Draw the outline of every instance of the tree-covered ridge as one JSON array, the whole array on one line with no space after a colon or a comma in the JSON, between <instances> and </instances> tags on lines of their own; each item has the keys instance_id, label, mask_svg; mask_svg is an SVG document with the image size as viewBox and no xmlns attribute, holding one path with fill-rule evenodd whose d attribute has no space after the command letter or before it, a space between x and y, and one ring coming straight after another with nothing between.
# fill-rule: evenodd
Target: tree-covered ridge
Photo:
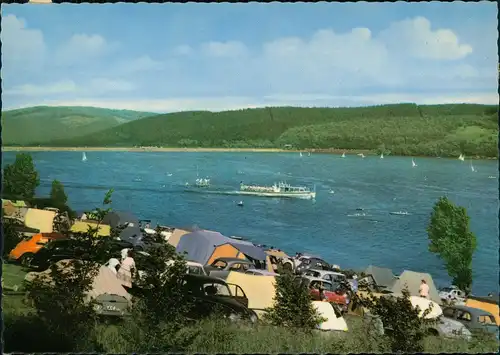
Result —
<instances>
[{"instance_id":1,"label":"tree-covered ridge","mask_svg":"<svg viewBox=\"0 0 500 355\"><path fill-rule=\"evenodd\" d=\"M155 114L144 112L139 112L127 110L117 110L89 107L56 107L39 106L33 107L6 111L2 112L2 139L4 145L24 145L36 142L45 143L55 139L66 139L83 135L90 134L128 122L137 119L143 118Z\"/></svg>"},{"instance_id":2,"label":"tree-covered ridge","mask_svg":"<svg viewBox=\"0 0 500 355\"><path fill-rule=\"evenodd\" d=\"M320 149L349 149L372 150L401 155L455 156L461 153L470 156L496 157L498 153L498 106L469 104L439 105L396 104L367 107L347 108L308 108L286 107L247 109L214 113L205 111L173 113L148 117L73 139L56 140L44 145L61 146L101 146L112 147L151 146L174 147L270 148L282 148L289 145L299 149L315 148Z\"/></svg>"}]
</instances>

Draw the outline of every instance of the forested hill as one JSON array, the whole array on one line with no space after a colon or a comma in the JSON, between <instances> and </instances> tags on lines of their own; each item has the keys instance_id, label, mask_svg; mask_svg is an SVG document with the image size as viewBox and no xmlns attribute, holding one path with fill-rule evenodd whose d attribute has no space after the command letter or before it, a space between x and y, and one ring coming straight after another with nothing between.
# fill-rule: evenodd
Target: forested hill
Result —
<instances>
[{"instance_id":1,"label":"forested hill","mask_svg":"<svg viewBox=\"0 0 500 355\"><path fill-rule=\"evenodd\" d=\"M118 147L147 146L180 147L281 148L290 145L298 149L365 149L401 155L456 156L462 153L469 156L498 157L498 106L477 105L473 104L436 105L397 104L354 108L307 108L285 107L237 110L214 113L206 111L173 113L148 117L77 138L52 141L47 145L58 146L93 146Z\"/></svg>"},{"instance_id":2,"label":"forested hill","mask_svg":"<svg viewBox=\"0 0 500 355\"><path fill-rule=\"evenodd\" d=\"M12 110L2 112L2 143L5 145L29 145L30 143L37 142L45 144L50 141L57 139L66 139L93 133L128 122L156 114L151 113L126 110L117 110L92 107L77 107L63 106L57 107L38 106Z\"/></svg>"}]
</instances>

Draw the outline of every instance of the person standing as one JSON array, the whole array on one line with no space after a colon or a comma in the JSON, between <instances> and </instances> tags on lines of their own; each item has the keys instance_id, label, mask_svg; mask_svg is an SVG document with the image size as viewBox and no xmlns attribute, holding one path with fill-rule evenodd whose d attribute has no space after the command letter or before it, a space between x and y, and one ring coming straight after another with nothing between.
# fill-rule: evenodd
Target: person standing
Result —
<instances>
[{"instance_id":1,"label":"person standing","mask_svg":"<svg viewBox=\"0 0 500 355\"><path fill-rule=\"evenodd\" d=\"M128 249L127 257L122 261L119 269L117 273L117 277L125 288L128 289L132 288L132 278L136 268L134 259L133 258L133 251Z\"/></svg>"},{"instance_id":2,"label":"person standing","mask_svg":"<svg viewBox=\"0 0 500 355\"><path fill-rule=\"evenodd\" d=\"M420 297L427 298L429 298L429 287L425 280L423 278L421 281L421 284L419 288L419 293Z\"/></svg>"}]
</instances>

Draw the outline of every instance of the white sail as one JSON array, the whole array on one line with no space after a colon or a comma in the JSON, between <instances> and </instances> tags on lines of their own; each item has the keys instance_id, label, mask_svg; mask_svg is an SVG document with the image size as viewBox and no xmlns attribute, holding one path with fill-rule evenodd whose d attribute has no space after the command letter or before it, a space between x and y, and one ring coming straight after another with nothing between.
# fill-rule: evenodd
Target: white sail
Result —
<instances>
[{"instance_id":1,"label":"white sail","mask_svg":"<svg viewBox=\"0 0 500 355\"><path fill-rule=\"evenodd\" d=\"M344 152L341 157L344 158L345 158L345 152Z\"/></svg>"},{"instance_id":2,"label":"white sail","mask_svg":"<svg viewBox=\"0 0 500 355\"><path fill-rule=\"evenodd\" d=\"M412 160L412 167L417 167L417 165L413 159Z\"/></svg>"},{"instance_id":3,"label":"white sail","mask_svg":"<svg viewBox=\"0 0 500 355\"><path fill-rule=\"evenodd\" d=\"M457 158L461 161L464 161L465 160L465 156L463 154L459 154L461 155Z\"/></svg>"},{"instance_id":4,"label":"white sail","mask_svg":"<svg viewBox=\"0 0 500 355\"><path fill-rule=\"evenodd\" d=\"M383 152L380 157L380 159L384 159L384 157Z\"/></svg>"},{"instance_id":5,"label":"white sail","mask_svg":"<svg viewBox=\"0 0 500 355\"><path fill-rule=\"evenodd\" d=\"M82 161L87 161L86 153L84 151L82 154Z\"/></svg>"},{"instance_id":6,"label":"white sail","mask_svg":"<svg viewBox=\"0 0 500 355\"><path fill-rule=\"evenodd\" d=\"M299 152L300 156L301 158L302 156L302 152Z\"/></svg>"},{"instance_id":7,"label":"white sail","mask_svg":"<svg viewBox=\"0 0 500 355\"><path fill-rule=\"evenodd\" d=\"M472 164L472 159L470 162L470 167L472 172L475 172L476 171L473 165Z\"/></svg>"}]
</instances>

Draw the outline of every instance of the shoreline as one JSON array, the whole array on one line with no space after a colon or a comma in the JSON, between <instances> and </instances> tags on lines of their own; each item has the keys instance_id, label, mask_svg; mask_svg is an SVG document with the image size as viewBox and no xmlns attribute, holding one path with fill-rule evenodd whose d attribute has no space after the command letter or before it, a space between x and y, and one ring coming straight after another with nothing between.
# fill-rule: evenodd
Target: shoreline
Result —
<instances>
[{"instance_id":1,"label":"shoreline","mask_svg":"<svg viewBox=\"0 0 500 355\"><path fill-rule=\"evenodd\" d=\"M369 150L357 149L353 150L345 149L305 149L301 150L293 149L265 148L176 148L172 147L168 148L164 147L161 148L157 147L41 147L36 147L22 146L18 147L8 146L3 146L1 151L8 152L65 152L63 151L86 152L94 151L109 152L185 152L189 153L200 152L231 152L236 153L240 152L261 153L298 153L300 152L307 153L340 155L343 153L350 155L363 153L367 156L378 156L378 153ZM439 157L414 155L415 158L454 159L453 157ZM481 160L499 160L495 157L477 157L468 157L468 159ZM400 155L387 155L387 157Z\"/></svg>"}]
</instances>

